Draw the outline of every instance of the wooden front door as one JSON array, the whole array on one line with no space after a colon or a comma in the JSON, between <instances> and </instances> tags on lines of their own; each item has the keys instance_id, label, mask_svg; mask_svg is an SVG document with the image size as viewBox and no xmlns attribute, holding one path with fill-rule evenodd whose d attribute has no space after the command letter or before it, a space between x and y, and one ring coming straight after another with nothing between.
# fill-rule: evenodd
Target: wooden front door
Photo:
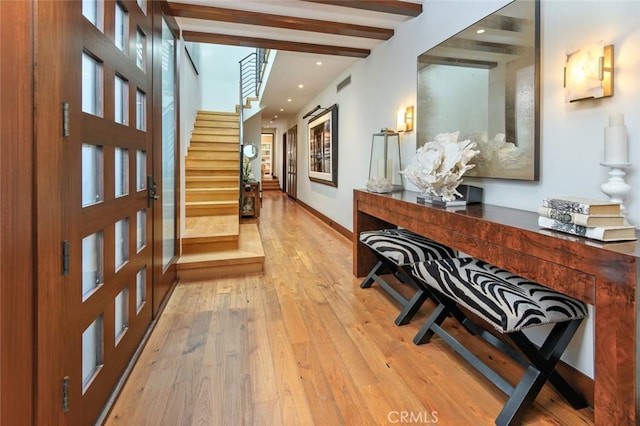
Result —
<instances>
[{"instance_id":1,"label":"wooden front door","mask_svg":"<svg viewBox=\"0 0 640 426\"><path fill-rule=\"evenodd\" d=\"M164 128L156 123L162 92L153 76L162 74L156 63L173 73L175 50L165 51L161 38L162 18L158 3L144 1L85 0L74 2L37 2L35 12L35 69L37 232L38 275L37 280L37 424L90 424L96 421L152 321L155 302L166 296L166 291L155 292L162 282L172 281L170 265L175 255L175 194L164 192L166 179L174 186L175 175L169 179L161 173L165 159L175 174L175 154L167 159L162 149ZM163 227L161 222L165 208L173 208L173 223ZM174 124L166 129L175 131L175 108L170 106ZM162 250L172 245L167 257Z\"/></svg>"},{"instance_id":2,"label":"wooden front door","mask_svg":"<svg viewBox=\"0 0 640 426\"><path fill-rule=\"evenodd\" d=\"M295 199L297 198L297 126L295 126L287 131L286 154L286 166L287 170L286 179L286 191L289 196Z\"/></svg>"}]
</instances>

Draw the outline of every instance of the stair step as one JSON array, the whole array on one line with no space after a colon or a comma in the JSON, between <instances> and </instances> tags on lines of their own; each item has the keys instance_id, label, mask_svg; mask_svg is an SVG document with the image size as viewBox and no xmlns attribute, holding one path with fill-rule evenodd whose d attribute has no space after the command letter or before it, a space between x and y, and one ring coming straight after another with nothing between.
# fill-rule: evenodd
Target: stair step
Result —
<instances>
[{"instance_id":1,"label":"stair step","mask_svg":"<svg viewBox=\"0 0 640 426\"><path fill-rule=\"evenodd\" d=\"M228 147L230 146L235 148L235 150L239 151L239 135L237 134L201 133L192 133L191 140L191 144L198 142L202 143L211 144L215 143L220 144L220 149L224 146Z\"/></svg>"},{"instance_id":2,"label":"stair step","mask_svg":"<svg viewBox=\"0 0 640 426\"><path fill-rule=\"evenodd\" d=\"M192 131L192 135L228 135L239 136L239 129L227 128L218 128L207 126L197 126L197 122Z\"/></svg>"},{"instance_id":3,"label":"stair step","mask_svg":"<svg viewBox=\"0 0 640 426\"><path fill-rule=\"evenodd\" d=\"M209 175L187 174L185 181L186 188L216 188L230 186L234 186L239 189L240 182L239 175L225 175L213 176Z\"/></svg>"},{"instance_id":4,"label":"stair step","mask_svg":"<svg viewBox=\"0 0 640 426\"><path fill-rule=\"evenodd\" d=\"M206 170L198 169L196 170L186 170L186 177L188 178L192 176L201 176L222 177L231 177L231 171L227 170ZM240 174L236 169L232 172L237 172L232 176L237 180L239 188Z\"/></svg>"},{"instance_id":5,"label":"stair step","mask_svg":"<svg viewBox=\"0 0 640 426\"><path fill-rule=\"evenodd\" d=\"M182 281L206 279L217 277L239 275L250 273L261 273L264 269L264 251L260 237L257 224L240 224L239 229L238 248L205 253L182 255L176 265L178 277Z\"/></svg>"},{"instance_id":6,"label":"stair step","mask_svg":"<svg viewBox=\"0 0 640 426\"><path fill-rule=\"evenodd\" d=\"M208 216L225 215L232 215L234 214L239 215L239 200L234 200L232 201L201 201L185 202L185 213L186 217Z\"/></svg>"},{"instance_id":7,"label":"stair step","mask_svg":"<svg viewBox=\"0 0 640 426\"><path fill-rule=\"evenodd\" d=\"M186 170L186 178L197 176L225 177L229 178L232 177L238 182L238 186L239 188L240 177L240 173L236 170L231 171L229 170L212 170L195 169L191 170Z\"/></svg>"},{"instance_id":8,"label":"stair step","mask_svg":"<svg viewBox=\"0 0 640 426\"><path fill-rule=\"evenodd\" d=\"M233 151L199 150L198 149L194 150L189 149L186 159L189 160L195 160L199 161L204 160L232 160L238 162L240 158L239 151Z\"/></svg>"},{"instance_id":9,"label":"stair step","mask_svg":"<svg viewBox=\"0 0 640 426\"><path fill-rule=\"evenodd\" d=\"M239 157L239 150L237 145L232 146L224 143L220 144L216 143L198 142L192 142L188 149L187 156L191 155L191 153L199 153L197 154L206 153L235 153L235 155Z\"/></svg>"},{"instance_id":10,"label":"stair step","mask_svg":"<svg viewBox=\"0 0 640 426\"><path fill-rule=\"evenodd\" d=\"M185 170L209 169L228 170L239 170L239 156L234 158L217 158L213 159L203 158L196 158L186 157L185 164Z\"/></svg>"},{"instance_id":11,"label":"stair step","mask_svg":"<svg viewBox=\"0 0 640 426\"><path fill-rule=\"evenodd\" d=\"M205 165L191 164L186 166L185 171L188 175L205 175L210 176L223 175L230 176L234 172L240 174L239 166L237 162L233 164L225 164L218 162L220 164L216 164L214 169L210 165Z\"/></svg>"},{"instance_id":12,"label":"stair step","mask_svg":"<svg viewBox=\"0 0 640 426\"><path fill-rule=\"evenodd\" d=\"M236 135L240 133L240 127L238 126L233 127L228 125L220 126L215 121L199 120L194 123L192 132L199 134L226 135Z\"/></svg>"},{"instance_id":13,"label":"stair step","mask_svg":"<svg viewBox=\"0 0 640 426\"><path fill-rule=\"evenodd\" d=\"M262 189L263 191L270 190L280 190L279 181L278 179L269 179L267 180L263 180L262 183Z\"/></svg>"},{"instance_id":14,"label":"stair step","mask_svg":"<svg viewBox=\"0 0 640 426\"><path fill-rule=\"evenodd\" d=\"M182 254L190 254L203 253L215 251L237 249L239 246L239 220L237 215L219 215L217 216L187 217L185 221L185 233L182 239Z\"/></svg>"},{"instance_id":15,"label":"stair step","mask_svg":"<svg viewBox=\"0 0 640 426\"><path fill-rule=\"evenodd\" d=\"M239 130L239 121L231 121L221 120L216 118L206 119L197 118L193 128L206 128L211 129L215 128L222 129L234 129Z\"/></svg>"},{"instance_id":16,"label":"stair step","mask_svg":"<svg viewBox=\"0 0 640 426\"><path fill-rule=\"evenodd\" d=\"M210 111L198 110L196 116L198 118L209 118L216 117L221 119L232 120L238 120L239 114L236 112L214 112Z\"/></svg>"},{"instance_id":17,"label":"stair step","mask_svg":"<svg viewBox=\"0 0 640 426\"><path fill-rule=\"evenodd\" d=\"M200 201L230 201L238 199L239 190L238 186L232 186L230 187L202 188L203 187L193 188L186 188L185 202Z\"/></svg>"}]
</instances>

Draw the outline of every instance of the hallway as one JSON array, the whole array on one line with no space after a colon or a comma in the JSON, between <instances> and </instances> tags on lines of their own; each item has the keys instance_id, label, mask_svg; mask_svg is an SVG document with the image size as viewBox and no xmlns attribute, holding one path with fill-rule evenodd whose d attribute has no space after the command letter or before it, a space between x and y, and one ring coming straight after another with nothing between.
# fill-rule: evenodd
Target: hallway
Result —
<instances>
[{"instance_id":1,"label":"hallway","mask_svg":"<svg viewBox=\"0 0 640 426\"><path fill-rule=\"evenodd\" d=\"M359 289L360 280L352 276L352 244L283 194L265 191L259 226L266 257L264 274L178 284L107 420L106 425L363 425L400 423L401 414L412 415L415 423L438 423L446 425L478 425L491 424L507 398L438 340L417 348L411 340L433 306L428 302L411 324L399 328L393 324L398 309L379 288ZM574 411L547 385L524 420L526 424L593 424L593 414L590 410ZM514 378L519 370L494 351L478 343L478 357ZM463 341L475 338L457 329L453 332ZM448 320L445 325L452 329L456 326Z\"/></svg>"}]
</instances>

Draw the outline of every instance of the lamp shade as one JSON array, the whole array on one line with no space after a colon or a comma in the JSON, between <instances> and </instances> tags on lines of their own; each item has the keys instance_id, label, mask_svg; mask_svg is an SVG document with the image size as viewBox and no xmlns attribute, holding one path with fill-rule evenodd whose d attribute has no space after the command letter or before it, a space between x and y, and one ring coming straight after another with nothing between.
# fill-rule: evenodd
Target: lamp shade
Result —
<instances>
[{"instance_id":1,"label":"lamp shade","mask_svg":"<svg viewBox=\"0 0 640 426\"><path fill-rule=\"evenodd\" d=\"M571 102L591 98L601 98L613 95L613 45L604 46L603 42L595 42L567 54L565 70L565 97L567 102Z\"/></svg>"},{"instance_id":2,"label":"lamp shade","mask_svg":"<svg viewBox=\"0 0 640 426\"><path fill-rule=\"evenodd\" d=\"M402 175L399 173L402 169L400 153L400 140L398 132L390 132L384 131L382 132L373 134L372 139L370 160L369 173L369 180L375 179L378 180L387 179L393 187L393 190L403 190Z\"/></svg>"}]
</instances>

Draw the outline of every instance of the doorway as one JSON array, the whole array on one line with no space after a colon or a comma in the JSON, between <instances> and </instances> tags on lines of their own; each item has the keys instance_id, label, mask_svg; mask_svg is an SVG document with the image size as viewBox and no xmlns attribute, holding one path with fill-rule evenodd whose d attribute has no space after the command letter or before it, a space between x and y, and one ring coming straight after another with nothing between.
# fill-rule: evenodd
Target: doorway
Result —
<instances>
[{"instance_id":1,"label":"doorway","mask_svg":"<svg viewBox=\"0 0 640 426\"><path fill-rule=\"evenodd\" d=\"M261 170L262 180L269 180L273 178L273 163L274 133L261 133Z\"/></svg>"}]
</instances>

